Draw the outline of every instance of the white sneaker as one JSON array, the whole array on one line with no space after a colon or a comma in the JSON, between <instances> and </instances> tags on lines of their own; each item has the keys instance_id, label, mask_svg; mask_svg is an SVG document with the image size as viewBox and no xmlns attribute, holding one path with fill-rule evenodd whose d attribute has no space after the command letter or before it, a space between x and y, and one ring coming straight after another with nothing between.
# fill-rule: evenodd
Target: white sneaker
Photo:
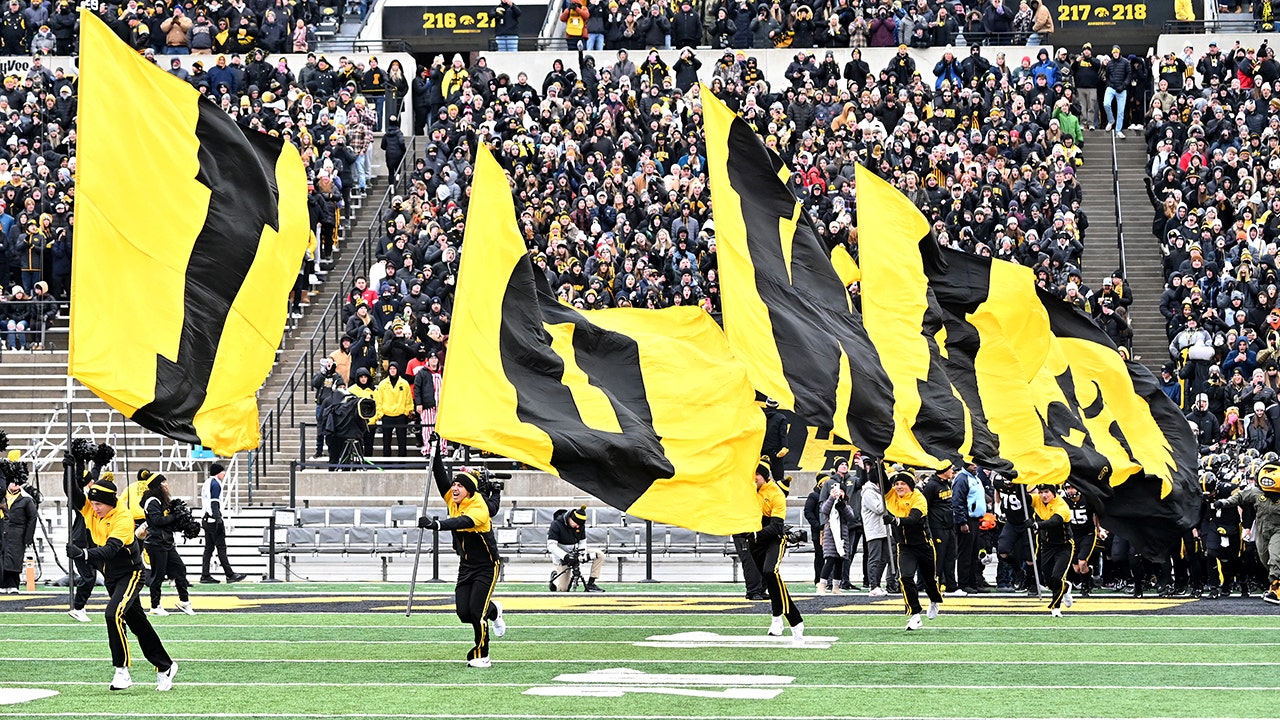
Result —
<instances>
[{"instance_id":1,"label":"white sneaker","mask_svg":"<svg viewBox=\"0 0 1280 720\"><path fill-rule=\"evenodd\" d=\"M1051 617L1056 618L1062 618L1063 616L1061 610L1058 608L1054 608L1050 610Z\"/></svg>"},{"instance_id":2,"label":"white sneaker","mask_svg":"<svg viewBox=\"0 0 1280 720\"><path fill-rule=\"evenodd\" d=\"M773 616L770 627L768 631L768 635L782 637L784 628L782 616Z\"/></svg>"},{"instance_id":3,"label":"white sneaker","mask_svg":"<svg viewBox=\"0 0 1280 720\"><path fill-rule=\"evenodd\" d=\"M87 613L82 609L73 609L68 611L69 616L79 622L84 623L92 622Z\"/></svg>"},{"instance_id":4,"label":"white sneaker","mask_svg":"<svg viewBox=\"0 0 1280 720\"><path fill-rule=\"evenodd\" d=\"M909 631L922 629L923 625L923 621L918 613L910 616L906 628Z\"/></svg>"},{"instance_id":5,"label":"white sneaker","mask_svg":"<svg viewBox=\"0 0 1280 720\"><path fill-rule=\"evenodd\" d=\"M194 616L196 614L190 602L191 601L180 601L175 604L176 609L188 615Z\"/></svg>"},{"instance_id":6,"label":"white sneaker","mask_svg":"<svg viewBox=\"0 0 1280 720\"><path fill-rule=\"evenodd\" d=\"M1125 134L1121 131L1117 130L1115 134L1116 138L1121 140L1126 139L1126 138Z\"/></svg>"},{"instance_id":7,"label":"white sneaker","mask_svg":"<svg viewBox=\"0 0 1280 720\"><path fill-rule=\"evenodd\" d=\"M1139 131L1143 129L1143 126L1138 124L1133 124L1128 128L1132 131Z\"/></svg>"},{"instance_id":8,"label":"white sneaker","mask_svg":"<svg viewBox=\"0 0 1280 720\"><path fill-rule=\"evenodd\" d=\"M128 689L132 684L131 676L128 668L116 668L114 676L110 686L110 690L115 691Z\"/></svg>"},{"instance_id":9,"label":"white sneaker","mask_svg":"<svg viewBox=\"0 0 1280 720\"><path fill-rule=\"evenodd\" d=\"M486 656L484 657L469 659L466 666L473 668L491 668L491 662L490 657Z\"/></svg>"},{"instance_id":10,"label":"white sneaker","mask_svg":"<svg viewBox=\"0 0 1280 720\"><path fill-rule=\"evenodd\" d=\"M927 612L927 616L929 620L936 619L939 613L940 609L940 604L936 602L930 602Z\"/></svg>"},{"instance_id":11,"label":"white sneaker","mask_svg":"<svg viewBox=\"0 0 1280 720\"><path fill-rule=\"evenodd\" d=\"M1104 131L1109 132L1114 129L1114 123L1112 122L1108 122L1104 129Z\"/></svg>"},{"instance_id":12,"label":"white sneaker","mask_svg":"<svg viewBox=\"0 0 1280 720\"><path fill-rule=\"evenodd\" d=\"M170 615L170 613L161 607L154 607L149 610L147 614L153 616L161 617Z\"/></svg>"},{"instance_id":13,"label":"white sneaker","mask_svg":"<svg viewBox=\"0 0 1280 720\"><path fill-rule=\"evenodd\" d=\"M791 628L792 634L792 644L795 646L804 646L804 623L800 622Z\"/></svg>"},{"instance_id":14,"label":"white sneaker","mask_svg":"<svg viewBox=\"0 0 1280 720\"><path fill-rule=\"evenodd\" d=\"M1062 600L1062 606L1066 608L1072 607L1074 600L1073 601L1072 590L1073 588L1072 583L1068 582L1066 591Z\"/></svg>"},{"instance_id":15,"label":"white sneaker","mask_svg":"<svg viewBox=\"0 0 1280 720\"><path fill-rule=\"evenodd\" d=\"M954 597L964 597L969 596L967 592L960 588L957 588L946 593L947 596Z\"/></svg>"},{"instance_id":16,"label":"white sneaker","mask_svg":"<svg viewBox=\"0 0 1280 720\"><path fill-rule=\"evenodd\" d=\"M869 591L868 595L872 597L882 597L887 596L887 592L884 588L880 587L876 587Z\"/></svg>"},{"instance_id":17,"label":"white sneaker","mask_svg":"<svg viewBox=\"0 0 1280 720\"><path fill-rule=\"evenodd\" d=\"M826 594L826 582L817 582L815 588L815 595L821 595Z\"/></svg>"},{"instance_id":18,"label":"white sneaker","mask_svg":"<svg viewBox=\"0 0 1280 720\"><path fill-rule=\"evenodd\" d=\"M171 661L170 667L165 671L157 673L157 691L167 691L171 689L173 685L173 679L178 670L178 665L175 661Z\"/></svg>"},{"instance_id":19,"label":"white sneaker","mask_svg":"<svg viewBox=\"0 0 1280 720\"><path fill-rule=\"evenodd\" d=\"M493 604L496 609L497 615L493 622L494 637L501 638L506 634L507 626L504 618L502 605L497 601L493 601Z\"/></svg>"}]
</instances>

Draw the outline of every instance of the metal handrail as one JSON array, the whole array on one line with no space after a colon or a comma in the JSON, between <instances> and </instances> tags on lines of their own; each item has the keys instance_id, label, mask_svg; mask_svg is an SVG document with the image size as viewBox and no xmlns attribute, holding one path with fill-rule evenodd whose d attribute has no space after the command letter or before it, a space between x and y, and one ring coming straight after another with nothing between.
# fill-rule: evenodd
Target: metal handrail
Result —
<instances>
[{"instance_id":1,"label":"metal handrail","mask_svg":"<svg viewBox=\"0 0 1280 720\"><path fill-rule=\"evenodd\" d=\"M1122 214L1121 192L1119 178L1119 172L1117 148L1117 143L1115 135L1111 133L1112 179L1115 215L1115 219L1117 230L1117 246L1119 269L1121 277L1127 280L1127 267Z\"/></svg>"}]
</instances>

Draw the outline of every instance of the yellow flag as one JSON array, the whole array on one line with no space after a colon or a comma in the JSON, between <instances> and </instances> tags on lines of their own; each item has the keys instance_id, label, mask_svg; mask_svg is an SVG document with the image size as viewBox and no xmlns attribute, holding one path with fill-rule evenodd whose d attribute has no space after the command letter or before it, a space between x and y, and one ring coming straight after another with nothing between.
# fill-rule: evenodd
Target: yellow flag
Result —
<instances>
[{"instance_id":1,"label":"yellow flag","mask_svg":"<svg viewBox=\"0 0 1280 720\"><path fill-rule=\"evenodd\" d=\"M180 441L204 445L222 456L258 446L259 437L255 394L272 367L287 317L287 296L299 272L308 237L305 173L296 149L277 138L244 129L186 83L154 66L121 42L94 14L82 10L77 165L69 372L109 404L141 425Z\"/></svg>"},{"instance_id":2,"label":"yellow flag","mask_svg":"<svg viewBox=\"0 0 1280 720\"><path fill-rule=\"evenodd\" d=\"M718 325L698 307L677 307L659 311L628 309L580 312L557 302L534 269L516 225L513 201L505 173L483 145L478 153L437 424L441 436L504 455L552 473L605 502L639 517L720 535L759 529L761 516L752 478L763 437L764 419L742 365L733 356Z\"/></svg>"}]
</instances>

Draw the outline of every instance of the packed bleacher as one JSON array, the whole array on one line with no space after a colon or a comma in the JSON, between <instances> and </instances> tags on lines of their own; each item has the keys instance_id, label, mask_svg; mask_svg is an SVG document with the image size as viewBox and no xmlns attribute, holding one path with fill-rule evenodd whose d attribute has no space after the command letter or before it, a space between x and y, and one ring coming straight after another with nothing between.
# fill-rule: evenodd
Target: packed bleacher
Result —
<instances>
[{"instance_id":1,"label":"packed bleacher","mask_svg":"<svg viewBox=\"0 0 1280 720\"><path fill-rule=\"evenodd\" d=\"M1148 191L1153 210L1151 229L1163 253L1163 272L1168 282L1159 306L1165 319L1170 356L1161 375L1165 391L1187 411L1204 452L1213 453L1227 446L1264 453L1276 451L1280 366L1280 311L1277 307L1274 258L1277 232L1280 228L1280 198L1274 198L1280 141L1280 99L1272 99L1280 69L1273 52L1264 41L1259 47L1220 48L1216 43L1150 59L1159 80L1154 92L1145 97Z\"/></svg>"}]
</instances>

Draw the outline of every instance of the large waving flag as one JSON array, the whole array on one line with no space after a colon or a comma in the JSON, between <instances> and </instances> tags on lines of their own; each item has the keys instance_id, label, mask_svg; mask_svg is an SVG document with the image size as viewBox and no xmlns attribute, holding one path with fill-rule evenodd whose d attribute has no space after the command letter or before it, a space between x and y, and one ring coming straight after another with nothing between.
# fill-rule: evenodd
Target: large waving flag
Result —
<instances>
[{"instance_id":1,"label":"large waving flag","mask_svg":"<svg viewBox=\"0 0 1280 720\"><path fill-rule=\"evenodd\" d=\"M910 432L910 427L895 428L893 384L823 244L817 238L811 222L778 174L781 168L749 126L708 91L703 93L703 106L718 245L724 327L732 351L745 362L753 387L777 400L820 434L832 433L881 458L895 441L895 431ZM891 459L910 464L938 467L938 457L922 451Z\"/></svg>"},{"instance_id":2,"label":"large waving flag","mask_svg":"<svg viewBox=\"0 0 1280 720\"><path fill-rule=\"evenodd\" d=\"M643 518L719 535L760 529L760 510L751 479L763 438L764 420L743 367L732 355L722 332L709 315L694 306L657 311L621 309L583 313L558 303L536 274L516 225L514 206L505 173L483 145L478 155L437 427L443 437L507 456L552 473L609 504Z\"/></svg>"},{"instance_id":3,"label":"large waving flag","mask_svg":"<svg viewBox=\"0 0 1280 720\"><path fill-rule=\"evenodd\" d=\"M1111 445L1109 455L1118 469L1109 476L1114 497L1102 505L1102 521L1133 543L1139 552L1160 557L1184 531L1196 525L1201 504L1197 473L1197 444L1186 420L1146 368L1135 362L1124 360L1106 334L1078 308L1040 290L1040 297L1066 362L1075 395L1091 434L1099 446Z\"/></svg>"},{"instance_id":4,"label":"large waving flag","mask_svg":"<svg viewBox=\"0 0 1280 720\"><path fill-rule=\"evenodd\" d=\"M900 192L862 167L857 174L864 320L883 353L887 343L916 345L893 353L900 358L916 352L917 372L939 361L931 344L920 345L919 337L936 338L946 378L955 387L973 421L975 463L1015 473L1018 482L1059 484L1071 478L1097 508L1110 529L1121 533L1146 554L1159 557L1194 519L1200 502L1194 480L1195 446L1186 422L1142 366L1124 361L1104 333L1081 311L1036 288L1029 268L938 247L923 216ZM875 330L886 321L898 330L880 339ZM977 452L990 441L997 465Z\"/></svg>"},{"instance_id":5,"label":"large waving flag","mask_svg":"<svg viewBox=\"0 0 1280 720\"><path fill-rule=\"evenodd\" d=\"M258 446L256 392L271 369L286 320L288 293L297 276L309 235L305 173L296 149L277 138L244 129L193 88L128 49L94 14L82 10L77 195L75 206L76 250L73 261L69 372L106 402L142 426L181 441L205 445L222 456Z\"/></svg>"},{"instance_id":6,"label":"large waving flag","mask_svg":"<svg viewBox=\"0 0 1280 720\"><path fill-rule=\"evenodd\" d=\"M856 170L858 202L861 207L859 229L862 310L865 327L880 353L891 361L885 363L894 387L895 418L899 427L910 427L911 433L897 433L885 457L893 459L904 454L897 445L908 444L910 452L926 452L939 459L963 455L991 469L1008 470L1009 466L996 454L995 441L980 415L975 418L949 379L941 343L945 343L944 315L929 284L920 248L922 243L932 242L929 222L903 194L860 164Z\"/></svg>"}]
</instances>

